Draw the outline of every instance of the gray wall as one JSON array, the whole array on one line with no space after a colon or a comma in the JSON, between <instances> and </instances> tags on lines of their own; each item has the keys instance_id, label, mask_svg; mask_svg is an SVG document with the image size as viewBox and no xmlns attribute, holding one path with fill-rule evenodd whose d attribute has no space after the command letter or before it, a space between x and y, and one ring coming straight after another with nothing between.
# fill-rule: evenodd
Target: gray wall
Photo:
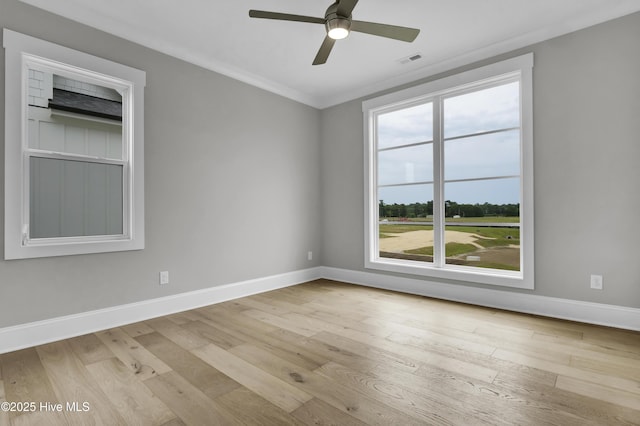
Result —
<instances>
[{"instance_id":1,"label":"gray wall","mask_svg":"<svg viewBox=\"0 0 640 426\"><path fill-rule=\"evenodd\" d=\"M0 261L0 327L66 315L317 266L320 252L319 112L314 109L26 5L14 0L2 0L0 7L0 26L93 54L146 71L145 114L146 248L142 251L23 260ZM0 84L0 134L4 135L4 84ZM161 269L170 271L170 285L158 286L158 273ZM4 221L4 181L0 191L0 221ZM0 149L0 180L4 180L4 149ZM0 81L4 81L4 56L0 54ZM314 251L314 262L307 261L308 250Z\"/></svg>"},{"instance_id":2,"label":"gray wall","mask_svg":"<svg viewBox=\"0 0 640 426\"><path fill-rule=\"evenodd\" d=\"M640 13L612 21L438 76L433 79L498 60L532 51L535 57L534 81L535 258L536 262L534 294L640 308L640 224L638 220L640 208L640 57L637 44L640 39ZM324 265L363 271L364 250L363 245L363 162L364 154L361 99L333 107L322 111L321 138ZM589 276L594 273L604 275L604 291L589 289Z\"/></svg>"}]
</instances>

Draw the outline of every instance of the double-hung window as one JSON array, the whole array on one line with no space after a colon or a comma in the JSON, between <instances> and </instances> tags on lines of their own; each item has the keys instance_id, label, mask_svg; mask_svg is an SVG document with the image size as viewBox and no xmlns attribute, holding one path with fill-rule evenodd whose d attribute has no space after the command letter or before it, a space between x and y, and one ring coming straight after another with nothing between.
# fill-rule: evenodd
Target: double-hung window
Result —
<instances>
[{"instance_id":1,"label":"double-hung window","mask_svg":"<svg viewBox=\"0 0 640 426\"><path fill-rule=\"evenodd\" d=\"M366 153L365 266L369 268L472 282L533 289L533 199L532 80L533 55L529 54L363 102Z\"/></svg>"},{"instance_id":2,"label":"double-hung window","mask_svg":"<svg viewBox=\"0 0 640 426\"><path fill-rule=\"evenodd\" d=\"M143 143L144 115L143 110L145 75L142 71L5 29L2 37L6 53L5 114L5 259L40 257L140 249L144 248L144 156Z\"/></svg>"}]
</instances>

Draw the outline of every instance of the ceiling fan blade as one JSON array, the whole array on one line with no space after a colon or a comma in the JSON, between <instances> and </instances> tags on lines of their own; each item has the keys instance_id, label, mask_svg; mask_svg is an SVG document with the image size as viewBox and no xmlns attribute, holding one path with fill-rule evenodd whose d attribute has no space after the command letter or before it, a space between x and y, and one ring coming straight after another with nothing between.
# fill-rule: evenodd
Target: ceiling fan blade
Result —
<instances>
[{"instance_id":1,"label":"ceiling fan blade","mask_svg":"<svg viewBox=\"0 0 640 426\"><path fill-rule=\"evenodd\" d=\"M249 16L253 18L257 18L270 19L290 21L312 23L321 24L325 24L325 19L307 16L274 12L265 11L257 10L249 10Z\"/></svg>"},{"instance_id":2,"label":"ceiling fan blade","mask_svg":"<svg viewBox=\"0 0 640 426\"><path fill-rule=\"evenodd\" d=\"M350 17L353 10L358 2L358 0L338 0L337 14L341 16L348 17Z\"/></svg>"},{"instance_id":3,"label":"ceiling fan blade","mask_svg":"<svg viewBox=\"0 0 640 426\"><path fill-rule=\"evenodd\" d=\"M359 32L399 40L409 42L414 41L418 35L420 31L419 29L369 22L353 20L351 24L351 31Z\"/></svg>"},{"instance_id":4,"label":"ceiling fan blade","mask_svg":"<svg viewBox=\"0 0 640 426\"><path fill-rule=\"evenodd\" d=\"M326 36L313 62L313 65L318 65L326 63L329 55L335 43L335 40L327 36Z\"/></svg>"}]
</instances>

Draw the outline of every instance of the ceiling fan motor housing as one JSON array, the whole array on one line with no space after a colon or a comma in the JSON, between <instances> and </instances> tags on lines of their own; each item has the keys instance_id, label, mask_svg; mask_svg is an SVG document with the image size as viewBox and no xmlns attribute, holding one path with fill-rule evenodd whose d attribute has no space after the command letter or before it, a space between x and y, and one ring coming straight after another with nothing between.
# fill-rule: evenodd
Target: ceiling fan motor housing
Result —
<instances>
[{"instance_id":1,"label":"ceiling fan motor housing","mask_svg":"<svg viewBox=\"0 0 640 426\"><path fill-rule=\"evenodd\" d=\"M325 25L327 33L332 39L342 39L348 36L351 28L351 16L347 17L339 15L337 11L338 7L338 3L336 2L327 9L325 16Z\"/></svg>"}]
</instances>

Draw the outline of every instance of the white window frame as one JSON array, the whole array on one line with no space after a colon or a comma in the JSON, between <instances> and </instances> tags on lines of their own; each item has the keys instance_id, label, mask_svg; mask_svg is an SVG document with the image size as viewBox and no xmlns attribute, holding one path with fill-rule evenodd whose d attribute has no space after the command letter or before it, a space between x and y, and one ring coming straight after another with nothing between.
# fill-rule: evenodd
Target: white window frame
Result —
<instances>
[{"instance_id":1,"label":"white window frame","mask_svg":"<svg viewBox=\"0 0 640 426\"><path fill-rule=\"evenodd\" d=\"M365 233L365 268L467 282L527 289L534 289L534 253L533 158L533 85L532 81L533 53L513 58L364 101L362 105L363 111L365 156ZM520 83L520 171L520 271L512 271L446 264L443 259L439 262L430 263L380 257L378 232L379 216L377 185L377 150L376 118L379 114L416 105L467 87L471 88L501 80L505 78L517 78ZM442 138L438 123L434 122L434 244L438 246L442 258L444 252L444 210L442 196L444 184L441 150Z\"/></svg>"},{"instance_id":2,"label":"white window frame","mask_svg":"<svg viewBox=\"0 0 640 426\"><path fill-rule=\"evenodd\" d=\"M5 260L144 249L144 232L144 87L146 83L146 72L10 30L4 28L3 33L3 45L5 52ZM123 161L95 158L95 162L118 164L123 165L123 234L111 235L46 238L31 238L29 234L29 160L31 156L62 159L71 159L74 155L68 154L40 152L29 148L27 131L28 121L28 69L35 67L66 77L117 90L123 97L122 127L123 131ZM89 157L75 156L79 161L92 161Z\"/></svg>"}]
</instances>

